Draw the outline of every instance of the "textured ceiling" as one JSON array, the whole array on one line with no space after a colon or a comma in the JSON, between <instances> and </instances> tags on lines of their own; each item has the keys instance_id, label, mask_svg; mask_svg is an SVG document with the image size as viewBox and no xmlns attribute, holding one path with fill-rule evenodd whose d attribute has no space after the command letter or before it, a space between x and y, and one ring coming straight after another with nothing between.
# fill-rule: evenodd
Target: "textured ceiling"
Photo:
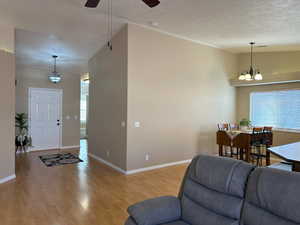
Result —
<instances>
[{"instance_id":1,"label":"textured ceiling","mask_svg":"<svg viewBox=\"0 0 300 225\"><path fill-rule=\"evenodd\" d=\"M139 0L113 0L114 30L118 30L124 23L129 22L150 26L150 21L159 23L157 29L188 39L236 52L244 52L249 50L247 43L255 40L258 45L268 45L268 48L257 48L257 51L273 51L300 50L300 0L170 0L161 0L161 4L157 8L150 9ZM1 23L17 26L17 63L22 64L32 64L37 65L42 63L46 64L51 62L51 54L59 54L62 66L71 67L77 71L86 71L86 62L106 41L106 28L105 5L107 0L102 0L98 9L88 9L83 7L85 0L30 0L22 1L0 0L0 19Z\"/></svg>"}]
</instances>

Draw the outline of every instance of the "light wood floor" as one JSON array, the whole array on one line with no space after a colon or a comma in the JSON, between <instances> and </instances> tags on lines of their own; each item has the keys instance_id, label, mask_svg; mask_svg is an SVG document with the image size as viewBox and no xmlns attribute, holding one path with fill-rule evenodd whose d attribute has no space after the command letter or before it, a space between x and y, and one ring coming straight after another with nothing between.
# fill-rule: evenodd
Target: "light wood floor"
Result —
<instances>
[{"instance_id":1,"label":"light wood floor","mask_svg":"<svg viewBox=\"0 0 300 225\"><path fill-rule=\"evenodd\" d=\"M35 152L23 154L19 154L16 159L16 170L17 180L0 185L0 225L122 225L127 217L126 209L130 205L134 203L145 199L163 195L177 195L181 181L187 165L174 166L147 172L127 176L123 175L100 163L86 156L86 144L82 143L80 156L84 161L83 163L46 168L37 156L44 154L49 154L49 151L45 152Z\"/></svg>"}]
</instances>

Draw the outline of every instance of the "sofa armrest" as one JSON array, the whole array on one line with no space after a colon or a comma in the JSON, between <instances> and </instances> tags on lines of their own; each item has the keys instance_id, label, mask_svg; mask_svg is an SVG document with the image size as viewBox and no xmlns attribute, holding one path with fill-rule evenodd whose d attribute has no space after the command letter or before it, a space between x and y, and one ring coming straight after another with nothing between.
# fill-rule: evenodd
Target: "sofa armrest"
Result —
<instances>
[{"instance_id":1,"label":"sofa armrest","mask_svg":"<svg viewBox=\"0 0 300 225\"><path fill-rule=\"evenodd\" d=\"M156 225L160 224L174 221L180 219L181 215L181 206L180 201L178 198L171 196L165 196L143 201L133 205L128 208L128 212L133 220L139 225Z\"/></svg>"}]
</instances>

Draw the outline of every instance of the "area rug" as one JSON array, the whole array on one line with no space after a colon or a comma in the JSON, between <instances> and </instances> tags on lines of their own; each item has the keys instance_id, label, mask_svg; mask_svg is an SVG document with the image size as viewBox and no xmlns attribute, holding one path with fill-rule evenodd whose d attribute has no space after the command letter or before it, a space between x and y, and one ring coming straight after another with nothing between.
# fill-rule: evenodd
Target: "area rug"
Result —
<instances>
[{"instance_id":1,"label":"area rug","mask_svg":"<svg viewBox=\"0 0 300 225\"><path fill-rule=\"evenodd\" d=\"M62 154L55 154L45 155L39 156L39 157L44 164L48 167L63 165L69 164L73 164L81 162L84 162L80 158L75 155L71 153L64 153Z\"/></svg>"}]
</instances>

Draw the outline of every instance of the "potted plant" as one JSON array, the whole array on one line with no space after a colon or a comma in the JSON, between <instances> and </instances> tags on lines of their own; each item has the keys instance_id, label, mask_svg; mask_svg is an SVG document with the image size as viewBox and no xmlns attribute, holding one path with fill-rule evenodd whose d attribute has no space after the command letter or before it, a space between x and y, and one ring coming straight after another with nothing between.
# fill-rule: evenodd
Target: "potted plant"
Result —
<instances>
[{"instance_id":1,"label":"potted plant","mask_svg":"<svg viewBox=\"0 0 300 225\"><path fill-rule=\"evenodd\" d=\"M251 121L245 118L241 120L240 123L240 128L241 130L245 130L249 129L250 125L251 125Z\"/></svg>"},{"instance_id":2,"label":"potted plant","mask_svg":"<svg viewBox=\"0 0 300 225\"><path fill-rule=\"evenodd\" d=\"M26 113L17 113L15 117L15 126L17 129L17 134L15 139L16 151L20 148L25 151L28 146L31 146L31 138L32 137L28 136L28 118Z\"/></svg>"}]
</instances>

